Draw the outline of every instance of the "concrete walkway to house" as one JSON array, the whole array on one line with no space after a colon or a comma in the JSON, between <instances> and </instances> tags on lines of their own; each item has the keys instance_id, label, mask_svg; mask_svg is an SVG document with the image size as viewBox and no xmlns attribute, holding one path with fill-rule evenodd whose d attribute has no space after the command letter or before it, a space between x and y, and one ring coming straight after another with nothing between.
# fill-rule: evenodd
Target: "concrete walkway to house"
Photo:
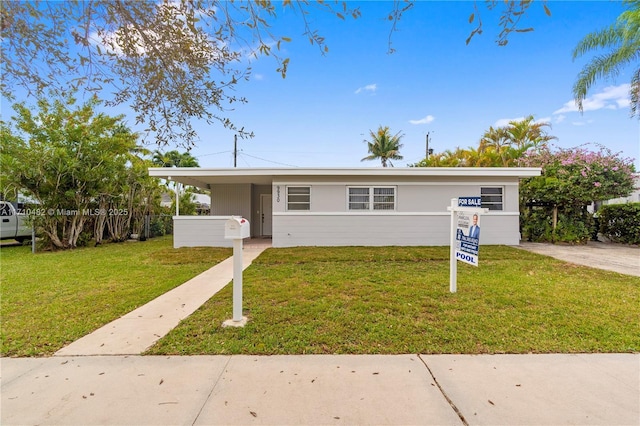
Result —
<instances>
[{"instance_id":1,"label":"concrete walkway to house","mask_svg":"<svg viewBox=\"0 0 640 426\"><path fill-rule=\"evenodd\" d=\"M590 241L587 245L564 245L544 243L521 242L519 246L514 247L551 257L568 262L629 275L640 276L640 247L636 247L622 244L597 242Z\"/></svg>"},{"instance_id":2,"label":"concrete walkway to house","mask_svg":"<svg viewBox=\"0 0 640 426\"><path fill-rule=\"evenodd\" d=\"M109 355L133 355L142 353L181 322L180 321L190 315L233 279L233 255L190 280L133 311L70 344L56 352L54 356ZM271 240L249 240L243 247L243 269L247 268L265 249L271 246Z\"/></svg>"}]
</instances>

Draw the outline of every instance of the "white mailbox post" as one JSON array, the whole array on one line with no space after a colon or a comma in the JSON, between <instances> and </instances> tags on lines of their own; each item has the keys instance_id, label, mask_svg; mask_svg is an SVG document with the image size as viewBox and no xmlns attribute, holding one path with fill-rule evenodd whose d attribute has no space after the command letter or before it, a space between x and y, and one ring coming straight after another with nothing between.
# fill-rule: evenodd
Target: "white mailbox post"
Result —
<instances>
[{"instance_id":1,"label":"white mailbox post","mask_svg":"<svg viewBox=\"0 0 640 426\"><path fill-rule=\"evenodd\" d=\"M223 327L231 326L236 327L243 327L246 323L247 319L242 314L242 275L243 271L242 244L243 239L250 237L250 226L249 221L241 217L234 216L225 222L225 239L233 239L233 318L224 322Z\"/></svg>"}]
</instances>

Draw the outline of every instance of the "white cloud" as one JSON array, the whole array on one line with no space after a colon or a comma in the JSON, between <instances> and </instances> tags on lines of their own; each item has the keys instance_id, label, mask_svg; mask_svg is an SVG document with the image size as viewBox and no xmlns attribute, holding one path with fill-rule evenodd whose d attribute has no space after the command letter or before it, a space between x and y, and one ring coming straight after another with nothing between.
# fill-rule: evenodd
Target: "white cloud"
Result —
<instances>
[{"instance_id":1,"label":"white cloud","mask_svg":"<svg viewBox=\"0 0 640 426\"><path fill-rule=\"evenodd\" d=\"M494 128L503 127L507 126L511 121L520 121L524 119L526 117L520 117L516 118L506 118L500 119L495 122L493 126Z\"/></svg>"},{"instance_id":2,"label":"white cloud","mask_svg":"<svg viewBox=\"0 0 640 426\"><path fill-rule=\"evenodd\" d=\"M629 97L625 97L627 98L617 99L616 101L618 108L626 108L630 107L631 101Z\"/></svg>"},{"instance_id":3,"label":"white cloud","mask_svg":"<svg viewBox=\"0 0 640 426\"><path fill-rule=\"evenodd\" d=\"M560 114L555 117L554 118L556 123L560 123L564 121L566 118L566 116L562 114Z\"/></svg>"},{"instance_id":4,"label":"white cloud","mask_svg":"<svg viewBox=\"0 0 640 426\"><path fill-rule=\"evenodd\" d=\"M605 87L602 91L584 99L583 102L583 111L593 111L601 109L619 109L628 107L630 104L629 94L630 84L623 84L616 86L611 86ZM579 111L573 99L564 104L562 108L556 110L553 114L560 114L568 112L575 112Z\"/></svg>"},{"instance_id":5,"label":"white cloud","mask_svg":"<svg viewBox=\"0 0 640 426\"><path fill-rule=\"evenodd\" d=\"M377 90L377 85L375 82L374 84L370 84L363 87L358 88L354 93L357 94L359 94L363 92L368 92L375 93Z\"/></svg>"},{"instance_id":6,"label":"white cloud","mask_svg":"<svg viewBox=\"0 0 640 426\"><path fill-rule=\"evenodd\" d=\"M522 121L526 119L528 117L518 117L516 118L503 118L496 121L493 126L495 128L508 126L510 122L515 121ZM543 123L543 124L552 122L551 121L551 117L546 117L538 119L537 119L532 122L535 124Z\"/></svg>"},{"instance_id":7,"label":"white cloud","mask_svg":"<svg viewBox=\"0 0 640 426\"><path fill-rule=\"evenodd\" d=\"M435 119L435 117L431 115L427 115L427 116L421 119L417 120L409 120L409 123L414 125L427 124L428 124L434 121Z\"/></svg>"}]
</instances>

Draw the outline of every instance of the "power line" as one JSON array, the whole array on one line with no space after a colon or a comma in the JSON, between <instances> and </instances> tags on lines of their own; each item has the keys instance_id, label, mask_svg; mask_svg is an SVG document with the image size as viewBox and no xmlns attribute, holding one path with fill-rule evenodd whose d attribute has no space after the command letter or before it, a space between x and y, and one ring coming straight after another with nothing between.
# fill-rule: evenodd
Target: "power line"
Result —
<instances>
[{"instance_id":1,"label":"power line","mask_svg":"<svg viewBox=\"0 0 640 426\"><path fill-rule=\"evenodd\" d=\"M251 167L251 166L247 160L241 155L241 157L240 157L243 162L244 160L244 163L248 166L246 167Z\"/></svg>"},{"instance_id":2,"label":"power line","mask_svg":"<svg viewBox=\"0 0 640 426\"><path fill-rule=\"evenodd\" d=\"M291 167L299 167L299 166L283 163L278 162L262 158L248 154L241 151L240 154L263 161L275 164Z\"/></svg>"},{"instance_id":3,"label":"power line","mask_svg":"<svg viewBox=\"0 0 640 426\"><path fill-rule=\"evenodd\" d=\"M217 152L215 153L203 154L196 156L194 156L194 158L198 158L206 156L217 155L227 153L233 152L231 150L227 150L225 151Z\"/></svg>"}]
</instances>

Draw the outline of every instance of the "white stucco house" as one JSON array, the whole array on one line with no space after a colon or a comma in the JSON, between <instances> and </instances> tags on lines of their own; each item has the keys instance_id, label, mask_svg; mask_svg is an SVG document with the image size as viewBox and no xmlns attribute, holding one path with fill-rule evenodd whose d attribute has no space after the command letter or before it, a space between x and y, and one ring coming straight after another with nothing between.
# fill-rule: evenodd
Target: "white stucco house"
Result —
<instances>
[{"instance_id":1,"label":"white stucco house","mask_svg":"<svg viewBox=\"0 0 640 426\"><path fill-rule=\"evenodd\" d=\"M224 224L230 216L242 216L250 221L252 238L272 238L273 247L312 246L428 246L449 244L450 214L447 210L452 198L463 196L482 196L483 206L490 210L482 219L482 244L500 244L517 245L520 241L518 188L520 179L540 175L540 168L149 168L149 175L209 190L211 194L211 214L207 216L174 216L174 247L193 246L231 247L232 241L224 239Z\"/></svg>"}]
</instances>

